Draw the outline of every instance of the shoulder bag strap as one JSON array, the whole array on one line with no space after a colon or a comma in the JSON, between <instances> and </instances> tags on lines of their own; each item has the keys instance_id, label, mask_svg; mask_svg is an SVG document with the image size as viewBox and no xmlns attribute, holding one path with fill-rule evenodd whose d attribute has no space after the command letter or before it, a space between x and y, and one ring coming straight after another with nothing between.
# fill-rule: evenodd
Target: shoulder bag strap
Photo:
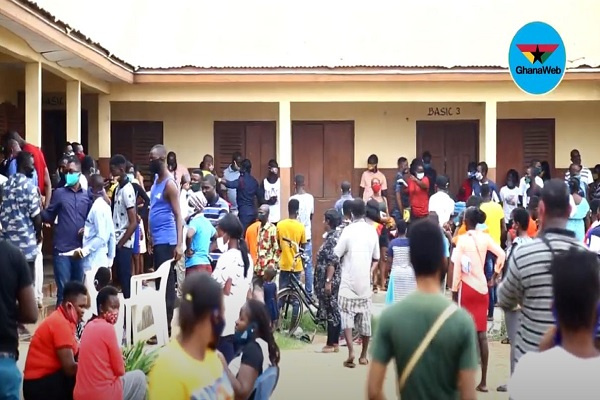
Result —
<instances>
[{"instance_id":1,"label":"shoulder bag strap","mask_svg":"<svg viewBox=\"0 0 600 400\"><path fill-rule=\"evenodd\" d=\"M427 348L440 329L446 321L458 308L457 303L452 303L444 310L431 327L417 348L411 356L406 366L403 370L399 382L399 392L402 391L409 376Z\"/></svg>"}]
</instances>

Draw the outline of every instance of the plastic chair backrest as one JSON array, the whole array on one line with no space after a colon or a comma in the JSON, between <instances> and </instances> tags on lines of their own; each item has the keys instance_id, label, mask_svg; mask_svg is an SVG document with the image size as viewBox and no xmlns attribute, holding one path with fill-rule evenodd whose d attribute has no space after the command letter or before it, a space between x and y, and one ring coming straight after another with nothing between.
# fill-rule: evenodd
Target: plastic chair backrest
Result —
<instances>
[{"instance_id":1,"label":"plastic chair backrest","mask_svg":"<svg viewBox=\"0 0 600 400\"><path fill-rule=\"evenodd\" d=\"M164 282L157 291L164 298L166 291L166 284L169 274L171 268L172 268L173 259L170 259L162 263L155 272L142 274L140 275L135 275L131 277L131 297L134 297L142 293L142 282L159 279Z\"/></svg>"},{"instance_id":2,"label":"plastic chair backrest","mask_svg":"<svg viewBox=\"0 0 600 400\"><path fill-rule=\"evenodd\" d=\"M268 400L271 396L275 389L277 385L279 376L279 368L276 366L270 366L256 379L254 387L254 400Z\"/></svg>"}]
</instances>

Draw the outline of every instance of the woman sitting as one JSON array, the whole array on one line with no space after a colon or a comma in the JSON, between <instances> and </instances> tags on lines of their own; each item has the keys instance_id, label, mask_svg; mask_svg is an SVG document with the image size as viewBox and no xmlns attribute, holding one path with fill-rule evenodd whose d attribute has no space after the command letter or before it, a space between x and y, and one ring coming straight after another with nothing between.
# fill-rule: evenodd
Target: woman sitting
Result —
<instances>
[{"instance_id":1,"label":"woman sitting","mask_svg":"<svg viewBox=\"0 0 600 400\"><path fill-rule=\"evenodd\" d=\"M122 353L118 342L114 325L117 322L120 304L117 289L111 286L106 286L99 291L97 298L98 317L93 318L85 327L80 344L79 364L74 393L73 400L102 400L106 399L119 400L145 400L147 388L145 374L140 370L126 372Z\"/></svg>"},{"instance_id":2,"label":"woman sitting","mask_svg":"<svg viewBox=\"0 0 600 400\"><path fill-rule=\"evenodd\" d=\"M272 333L269 313L263 303L256 300L249 300L241 309L235 325L235 339L241 349L239 354L227 365L226 360L222 357L224 367L235 393L235 399L242 400L255 400L255 385L259 376L272 366L277 367L280 359L280 353ZM264 398L269 398L271 393L263 393ZM273 392L274 387L268 390Z\"/></svg>"}]
</instances>

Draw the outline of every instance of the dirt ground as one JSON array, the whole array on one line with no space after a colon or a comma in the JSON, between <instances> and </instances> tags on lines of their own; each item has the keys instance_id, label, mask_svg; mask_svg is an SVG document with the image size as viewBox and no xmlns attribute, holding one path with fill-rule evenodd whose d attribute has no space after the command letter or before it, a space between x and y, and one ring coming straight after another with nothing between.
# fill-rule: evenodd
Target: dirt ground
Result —
<instances>
[{"instance_id":1,"label":"dirt ground","mask_svg":"<svg viewBox=\"0 0 600 400\"><path fill-rule=\"evenodd\" d=\"M342 364L347 354L346 348L341 348L338 354L321 354L315 352L323 346L313 344L297 350L284 350L281 355L281 376L272 400L292 400L309 398L315 400L328 399L366 399L366 383L368 367L358 365L353 369L344 368ZM508 394L494 391L497 386L507 381L509 374L509 346L496 342L490 342L490 364L488 370L488 383L489 393L478 393L478 399L508 400ZM387 399L395 399L396 377L391 364L385 382L385 395Z\"/></svg>"}]
</instances>

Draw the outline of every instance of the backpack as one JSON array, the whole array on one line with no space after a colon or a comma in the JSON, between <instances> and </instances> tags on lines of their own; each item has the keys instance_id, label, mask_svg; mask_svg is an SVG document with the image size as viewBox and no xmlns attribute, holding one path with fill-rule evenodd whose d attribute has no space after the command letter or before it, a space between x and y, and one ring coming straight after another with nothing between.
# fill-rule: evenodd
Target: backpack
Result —
<instances>
[{"instance_id":1,"label":"backpack","mask_svg":"<svg viewBox=\"0 0 600 400\"><path fill-rule=\"evenodd\" d=\"M275 366L270 366L260 374L256 380L254 386L254 400L268 400L271 396L275 389L277 385L279 376L279 367Z\"/></svg>"}]
</instances>

